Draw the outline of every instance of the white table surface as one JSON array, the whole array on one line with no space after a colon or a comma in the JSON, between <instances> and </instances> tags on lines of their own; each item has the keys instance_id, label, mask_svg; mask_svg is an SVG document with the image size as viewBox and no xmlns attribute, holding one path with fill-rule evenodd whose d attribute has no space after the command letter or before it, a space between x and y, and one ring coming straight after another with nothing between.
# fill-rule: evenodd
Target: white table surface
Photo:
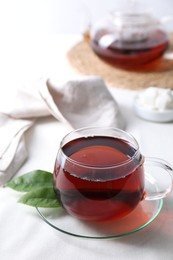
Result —
<instances>
[{"instance_id":1,"label":"white table surface","mask_svg":"<svg viewBox=\"0 0 173 260\"><path fill-rule=\"evenodd\" d=\"M123 238L101 241L75 238L55 231L45 223L41 219L34 208L17 203L16 192L6 188L0 188L0 259L5 260L33 260L37 259L42 260L52 260L57 259L64 260L89 260L98 259L102 260L109 259L136 259L145 260L156 259L160 260L164 259L173 260L173 194L164 200L164 205L159 215L149 227L132 235ZM11 90L18 87L21 82L23 83L31 77L39 78L40 76L49 77L55 76L61 79L67 79L74 75L74 71L70 67L66 59L66 52L78 39L78 37L67 36L63 35L42 35L36 36L26 35L21 37L14 35L2 40L0 53L1 58L0 63L1 72L0 87L0 93ZM163 158L173 164L172 148L173 146L173 123L168 123L162 124L145 121L137 117L134 113L132 107L133 98L136 92L109 86L110 91L117 101L124 116L126 121L126 130L135 136L139 143L141 151L144 155ZM17 176L35 169L53 170L54 163L60 140L69 130L66 126L56 120L52 117L39 119L34 126L25 135L28 152L28 158L17 174Z\"/></svg>"}]
</instances>

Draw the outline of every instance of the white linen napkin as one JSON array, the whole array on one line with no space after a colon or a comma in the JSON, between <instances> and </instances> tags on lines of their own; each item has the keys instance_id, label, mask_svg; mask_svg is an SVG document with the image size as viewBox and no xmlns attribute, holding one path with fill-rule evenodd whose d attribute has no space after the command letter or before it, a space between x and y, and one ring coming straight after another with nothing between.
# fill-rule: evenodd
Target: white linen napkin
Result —
<instances>
[{"instance_id":1,"label":"white linen napkin","mask_svg":"<svg viewBox=\"0 0 173 260\"><path fill-rule=\"evenodd\" d=\"M24 139L24 132L30 128L34 123L36 118L49 115L53 115L57 119L62 122L69 124L74 129L87 126L111 126L119 128L124 128L124 121L117 103L110 93L102 78L94 76L89 76L87 77L80 77L61 84L50 79L46 80L42 79L34 83L31 83L18 89L10 98L8 92L8 99L3 97L0 103L0 174L0 185L2 185L11 178L12 178L27 157L27 152Z\"/></svg>"}]
</instances>

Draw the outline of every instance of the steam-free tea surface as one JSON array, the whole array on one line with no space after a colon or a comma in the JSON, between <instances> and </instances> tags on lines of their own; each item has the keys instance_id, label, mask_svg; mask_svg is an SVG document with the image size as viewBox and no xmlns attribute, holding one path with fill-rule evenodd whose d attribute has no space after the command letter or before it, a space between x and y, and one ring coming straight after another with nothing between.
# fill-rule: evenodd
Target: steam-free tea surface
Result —
<instances>
[{"instance_id":1,"label":"steam-free tea surface","mask_svg":"<svg viewBox=\"0 0 173 260\"><path fill-rule=\"evenodd\" d=\"M142 157L129 143L119 138L100 136L95 136L91 137L83 137L75 139L64 145L62 149L68 159L63 161L57 158L54 173L54 187L58 197L62 204L69 214L84 220L99 220L105 221L114 219L118 219L130 213L142 199L144 194L144 173L142 163L143 162ZM135 160L130 159L135 157Z\"/></svg>"}]
</instances>

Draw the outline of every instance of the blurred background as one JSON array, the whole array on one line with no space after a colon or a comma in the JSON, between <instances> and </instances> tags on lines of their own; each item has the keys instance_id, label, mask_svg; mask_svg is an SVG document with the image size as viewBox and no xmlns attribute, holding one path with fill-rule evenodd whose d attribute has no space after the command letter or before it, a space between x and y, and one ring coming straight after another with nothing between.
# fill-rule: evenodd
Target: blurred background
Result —
<instances>
[{"instance_id":1,"label":"blurred background","mask_svg":"<svg viewBox=\"0 0 173 260\"><path fill-rule=\"evenodd\" d=\"M0 0L0 34L31 33L51 33L55 34L59 33L76 34L80 33L83 28L90 18L92 22L95 20L100 18L108 12L116 7L123 0L54 0ZM161 17L167 15L173 15L173 0L139 0L139 2L143 3L149 7L156 16ZM170 31L173 26L173 22L166 25ZM83 24L81 24L81 17L83 17Z\"/></svg>"},{"instance_id":2,"label":"blurred background","mask_svg":"<svg viewBox=\"0 0 173 260\"><path fill-rule=\"evenodd\" d=\"M19 79L23 82L27 78L45 76L50 76L56 74L63 77L63 68L66 64L65 56L69 46L73 44L72 35L77 35L82 36L82 33L89 22L93 23L97 20L103 18L103 16L121 4L123 0L0 0L0 33L1 37L0 42L0 91L5 89L9 86L15 87L15 80L17 85ZM140 4L144 4L159 18L169 15L173 16L173 0L138 0ZM173 31L173 20L166 24L168 30ZM61 34L66 37L66 40L62 39ZM61 60L61 67L59 65Z\"/></svg>"}]
</instances>

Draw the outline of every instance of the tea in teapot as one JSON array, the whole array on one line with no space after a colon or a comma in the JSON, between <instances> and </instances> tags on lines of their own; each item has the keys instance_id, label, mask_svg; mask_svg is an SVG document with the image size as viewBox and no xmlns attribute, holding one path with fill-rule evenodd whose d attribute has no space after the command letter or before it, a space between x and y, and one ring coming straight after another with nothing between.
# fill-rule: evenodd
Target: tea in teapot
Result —
<instances>
[{"instance_id":1,"label":"tea in teapot","mask_svg":"<svg viewBox=\"0 0 173 260\"><path fill-rule=\"evenodd\" d=\"M162 22L156 18L148 11L144 9L142 5L135 1L126 1L123 7L117 10L110 12L106 18L92 26L90 33L90 43L93 51L104 61L116 67L119 67L123 69L132 70L144 69L149 66L158 62L166 50L168 46L169 42L169 38L167 33L163 26Z\"/></svg>"}]
</instances>

